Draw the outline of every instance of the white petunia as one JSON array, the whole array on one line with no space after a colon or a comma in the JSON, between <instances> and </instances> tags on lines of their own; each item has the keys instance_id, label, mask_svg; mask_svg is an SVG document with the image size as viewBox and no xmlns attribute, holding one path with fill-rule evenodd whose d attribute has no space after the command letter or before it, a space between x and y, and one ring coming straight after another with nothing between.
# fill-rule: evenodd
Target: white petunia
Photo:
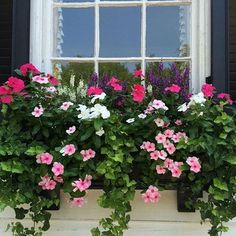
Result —
<instances>
[{"instance_id":1,"label":"white petunia","mask_svg":"<svg viewBox=\"0 0 236 236\"><path fill-rule=\"evenodd\" d=\"M179 112L184 112L188 110L189 106L185 103L181 105L177 108Z\"/></svg>"},{"instance_id":2,"label":"white petunia","mask_svg":"<svg viewBox=\"0 0 236 236\"><path fill-rule=\"evenodd\" d=\"M206 100L203 93L201 91L200 93L193 95L192 96L190 99L190 101L188 105L190 106L195 104L195 103L199 104L203 104L207 101Z\"/></svg>"},{"instance_id":3,"label":"white petunia","mask_svg":"<svg viewBox=\"0 0 236 236\"><path fill-rule=\"evenodd\" d=\"M101 136L105 133L104 128L103 130L103 126L101 129L96 132L96 135Z\"/></svg>"},{"instance_id":4,"label":"white petunia","mask_svg":"<svg viewBox=\"0 0 236 236\"><path fill-rule=\"evenodd\" d=\"M101 100L104 100L106 96L107 95L103 92L102 94L98 95L93 95L91 101L92 105L97 99Z\"/></svg>"},{"instance_id":5,"label":"white petunia","mask_svg":"<svg viewBox=\"0 0 236 236\"><path fill-rule=\"evenodd\" d=\"M141 119L145 119L147 116L148 115L142 113L137 116Z\"/></svg>"},{"instance_id":6,"label":"white petunia","mask_svg":"<svg viewBox=\"0 0 236 236\"><path fill-rule=\"evenodd\" d=\"M131 119L127 119L126 122L129 123L133 123L135 120L135 118L129 118Z\"/></svg>"}]
</instances>

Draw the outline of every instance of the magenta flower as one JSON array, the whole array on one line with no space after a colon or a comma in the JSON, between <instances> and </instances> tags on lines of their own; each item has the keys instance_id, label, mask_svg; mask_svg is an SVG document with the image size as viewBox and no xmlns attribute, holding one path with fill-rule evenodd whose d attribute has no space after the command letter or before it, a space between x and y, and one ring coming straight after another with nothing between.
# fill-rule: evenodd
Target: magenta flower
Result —
<instances>
[{"instance_id":1,"label":"magenta flower","mask_svg":"<svg viewBox=\"0 0 236 236\"><path fill-rule=\"evenodd\" d=\"M134 76L137 77L144 77L143 73L141 69L137 70L134 71Z\"/></svg>"},{"instance_id":2,"label":"magenta flower","mask_svg":"<svg viewBox=\"0 0 236 236\"><path fill-rule=\"evenodd\" d=\"M42 154L38 154L36 157L36 162L40 164L44 164L49 165L51 164L53 160L53 156L49 153L40 153Z\"/></svg>"},{"instance_id":3,"label":"magenta flower","mask_svg":"<svg viewBox=\"0 0 236 236\"><path fill-rule=\"evenodd\" d=\"M87 92L88 96L95 95L100 95L104 92L103 91L101 88L92 86L88 88Z\"/></svg>"},{"instance_id":4,"label":"magenta flower","mask_svg":"<svg viewBox=\"0 0 236 236\"><path fill-rule=\"evenodd\" d=\"M228 103L228 104L232 105L233 104L233 100L232 100L230 95L226 93L220 93L217 97L220 99L225 99Z\"/></svg>"},{"instance_id":5,"label":"magenta flower","mask_svg":"<svg viewBox=\"0 0 236 236\"><path fill-rule=\"evenodd\" d=\"M122 91L122 85L120 85L120 82L117 78L113 77L112 76L111 80L108 81L107 85L109 85L116 91Z\"/></svg>"},{"instance_id":6,"label":"magenta flower","mask_svg":"<svg viewBox=\"0 0 236 236\"><path fill-rule=\"evenodd\" d=\"M57 176L62 175L64 172L64 165L62 165L62 164L58 162L54 162L52 169L52 171L56 177Z\"/></svg>"},{"instance_id":7,"label":"magenta flower","mask_svg":"<svg viewBox=\"0 0 236 236\"><path fill-rule=\"evenodd\" d=\"M174 84L173 83L170 87L166 87L165 90L165 91L169 91L173 93L179 93L181 89L178 85Z\"/></svg>"},{"instance_id":8,"label":"magenta flower","mask_svg":"<svg viewBox=\"0 0 236 236\"><path fill-rule=\"evenodd\" d=\"M44 112L44 108L40 105L39 107L35 107L32 113L33 116L36 117L40 117Z\"/></svg>"},{"instance_id":9,"label":"magenta flower","mask_svg":"<svg viewBox=\"0 0 236 236\"><path fill-rule=\"evenodd\" d=\"M202 91L205 97L209 97L212 98L213 96L213 94L216 88L211 84L203 84L202 87L201 91Z\"/></svg>"},{"instance_id":10,"label":"magenta flower","mask_svg":"<svg viewBox=\"0 0 236 236\"><path fill-rule=\"evenodd\" d=\"M67 155L70 156L74 154L76 150L75 146L73 144L69 144L67 145L60 150L60 154L61 152L63 156Z\"/></svg>"},{"instance_id":11,"label":"magenta flower","mask_svg":"<svg viewBox=\"0 0 236 236\"><path fill-rule=\"evenodd\" d=\"M40 72L33 64L27 63L29 64L25 64L20 67L20 70L23 76L26 76L29 71L32 72L34 73L32 74L39 74Z\"/></svg>"},{"instance_id":12,"label":"magenta flower","mask_svg":"<svg viewBox=\"0 0 236 236\"><path fill-rule=\"evenodd\" d=\"M132 91L133 101L140 103L144 100L145 94L145 89L143 85L138 84L134 84Z\"/></svg>"},{"instance_id":13,"label":"magenta flower","mask_svg":"<svg viewBox=\"0 0 236 236\"><path fill-rule=\"evenodd\" d=\"M74 206L81 207L86 203L86 201L84 197L79 197L77 198L73 198L73 200L71 201Z\"/></svg>"},{"instance_id":14,"label":"magenta flower","mask_svg":"<svg viewBox=\"0 0 236 236\"><path fill-rule=\"evenodd\" d=\"M6 83L12 90L13 93L20 93L25 87L24 81L15 77L10 77Z\"/></svg>"},{"instance_id":15,"label":"magenta flower","mask_svg":"<svg viewBox=\"0 0 236 236\"><path fill-rule=\"evenodd\" d=\"M36 82L40 84L48 84L49 82L48 77L43 77L39 75L38 76L34 76L32 79L33 82Z\"/></svg>"}]
</instances>

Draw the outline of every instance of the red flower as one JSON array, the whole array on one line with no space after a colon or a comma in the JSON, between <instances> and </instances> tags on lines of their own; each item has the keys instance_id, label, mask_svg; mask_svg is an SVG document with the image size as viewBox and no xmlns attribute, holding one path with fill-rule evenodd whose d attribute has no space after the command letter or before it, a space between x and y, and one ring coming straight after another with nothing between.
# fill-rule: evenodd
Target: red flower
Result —
<instances>
[{"instance_id":1,"label":"red flower","mask_svg":"<svg viewBox=\"0 0 236 236\"><path fill-rule=\"evenodd\" d=\"M23 76L26 76L29 71L33 72L33 74L40 74L40 72L33 64L29 63L27 64L25 64L20 67L20 70Z\"/></svg>"},{"instance_id":2,"label":"red flower","mask_svg":"<svg viewBox=\"0 0 236 236\"><path fill-rule=\"evenodd\" d=\"M10 77L6 83L12 90L13 93L18 93L22 91L25 87L24 81L15 77Z\"/></svg>"},{"instance_id":3,"label":"red flower","mask_svg":"<svg viewBox=\"0 0 236 236\"><path fill-rule=\"evenodd\" d=\"M174 84L173 83L170 87L166 87L165 90L165 91L169 91L173 93L179 93L181 89L178 85Z\"/></svg>"},{"instance_id":4,"label":"red flower","mask_svg":"<svg viewBox=\"0 0 236 236\"><path fill-rule=\"evenodd\" d=\"M103 93L103 90L101 88L92 86L88 88L87 93L89 96L94 95L99 95Z\"/></svg>"},{"instance_id":5,"label":"red flower","mask_svg":"<svg viewBox=\"0 0 236 236\"><path fill-rule=\"evenodd\" d=\"M139 84L135 84L132 91L133 101L141 103L139 102L142 102L145 96L145 90L144 86L143 86Z\"/></svg>"},{"instance_id":6,"label":"red flower","mask_svg":"<svg viewBox=\"0 0 236 236\"><path fill-rule=\"evenodd\" d=\"M108 81L107 85L109 85L116 91L122 91L122 85L118 84L121 82L119 80L114 77L112 77L111 80Z\"/></svg>"},{"instance_id":7,"label":"red flower","mask_svg":"<svg viewBox=\"0 0 236 236\"><path fill-rule=\"evenodd\" d=\"M212 84L203 84L202 87L201 91L202 91L205 97L209 97L212 98L213 97L213 93L215 89L214 85L213 87Z\"/></svg>"},{"instance_id":8,"label":"red flower","mask_svg":"<svg viewBox=\"0 0 236 236\"><path fill-rule=\"evenodd\" d=\"M144 77L144 76L141 69L139 70L135 70L134 72L134 76L137 77Z\"/></svg>"},{"instance_id":9,"label":"red flower","mask_svg":"<svg viewBox=\"0 0 236 236\"><path fill-rule=\"evenodd\" d=\"M233 100L231 98L229 94L225 93L220 93L218 96L219 99L226 99L229 104L232 105L233 104Z\"/></svg>"},{"instance_id":10,"label":"red flower","mask_svg":"<svg viewBox=\"0 0 236 236\"><path fill-rule=\"evenodd\" d=\"M8 104L12 103L13 101L13 96L11 95L5 95L7 96L2 96L0 99L1 103Z\"/></svg>"},{"instance_id":11,"label":"red flower","mask_svg":"<svg viewBox=\"0 0 236 236\"><path fill-rule=\"evenodd\" d=\"M50 84L55 86L60 84L60 81L55 77L49 74L47 75L48 79L48 80Z\"/></svg>"}]
</instances>

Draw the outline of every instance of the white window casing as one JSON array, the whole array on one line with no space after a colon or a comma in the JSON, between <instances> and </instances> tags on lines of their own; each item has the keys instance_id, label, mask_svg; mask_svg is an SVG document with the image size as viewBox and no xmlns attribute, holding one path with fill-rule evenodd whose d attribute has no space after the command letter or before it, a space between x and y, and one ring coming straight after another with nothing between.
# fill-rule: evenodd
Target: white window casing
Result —
<instances>
[{"instance_id":1,"label":"white window casing","mask_svg":"<svg viewBox=\"0 0 236 236\"><path fill-rule=\"evenodd\" d=\"M99 62L140 62L142 70L145 72L145 68L146 62L164 62L187 61L191 62L191 88L193 92L198 92L202 84L205 83L205 78L211 75L211 40L210 17L211 11L210 0L186 0L164 1L149 1L145 0L139 1L101 1L97 0L93 2L79 2L67 3L58 1L53 3L53 0L31 0L30 52L30 61L37 66L41 71L52 72L52 62L94 62L95 66L95 72L98 72L98 68ZM185 5L191 6L191 18L190 49L190 56L186 57L146 57L146 6L183 6ZM99 11L101 6L106 7L139 6L142 8L141 25L141 57L99 57L100 37L99 20ZM94 57L53 57L54 33L53 10L58 7L69 8L82 8L95 7L95 24Z\"/></svg>"}]
</instances>

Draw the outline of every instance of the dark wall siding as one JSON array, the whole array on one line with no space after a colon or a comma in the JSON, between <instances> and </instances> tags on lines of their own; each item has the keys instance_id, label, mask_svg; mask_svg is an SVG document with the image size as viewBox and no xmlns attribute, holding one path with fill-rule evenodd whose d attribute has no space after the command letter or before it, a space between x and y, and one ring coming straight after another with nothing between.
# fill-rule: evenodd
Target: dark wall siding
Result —
<instances>
[{"instance_id":1,"label":"dark wall siding","mask_svg":"<svg viewBox=\"0 0 236 236\"><path fill-rule=\"evenodd\" d=\"M4 82L9 76L11 73L11 64L12 56L11 58L12 50L12 0L0 0L0 82Z\"/></svg>"},{"instance_id":2,"label":"dark wall siding","mask_svg":"<svg viewBox=\"0 0 236 236\"><path fill-rule=\"evenodd\" d=\"M236 99L236 0L230 0L229 3L229 86L230 92L234 99L235 101Z\"/></svg>"}]
</instances>

